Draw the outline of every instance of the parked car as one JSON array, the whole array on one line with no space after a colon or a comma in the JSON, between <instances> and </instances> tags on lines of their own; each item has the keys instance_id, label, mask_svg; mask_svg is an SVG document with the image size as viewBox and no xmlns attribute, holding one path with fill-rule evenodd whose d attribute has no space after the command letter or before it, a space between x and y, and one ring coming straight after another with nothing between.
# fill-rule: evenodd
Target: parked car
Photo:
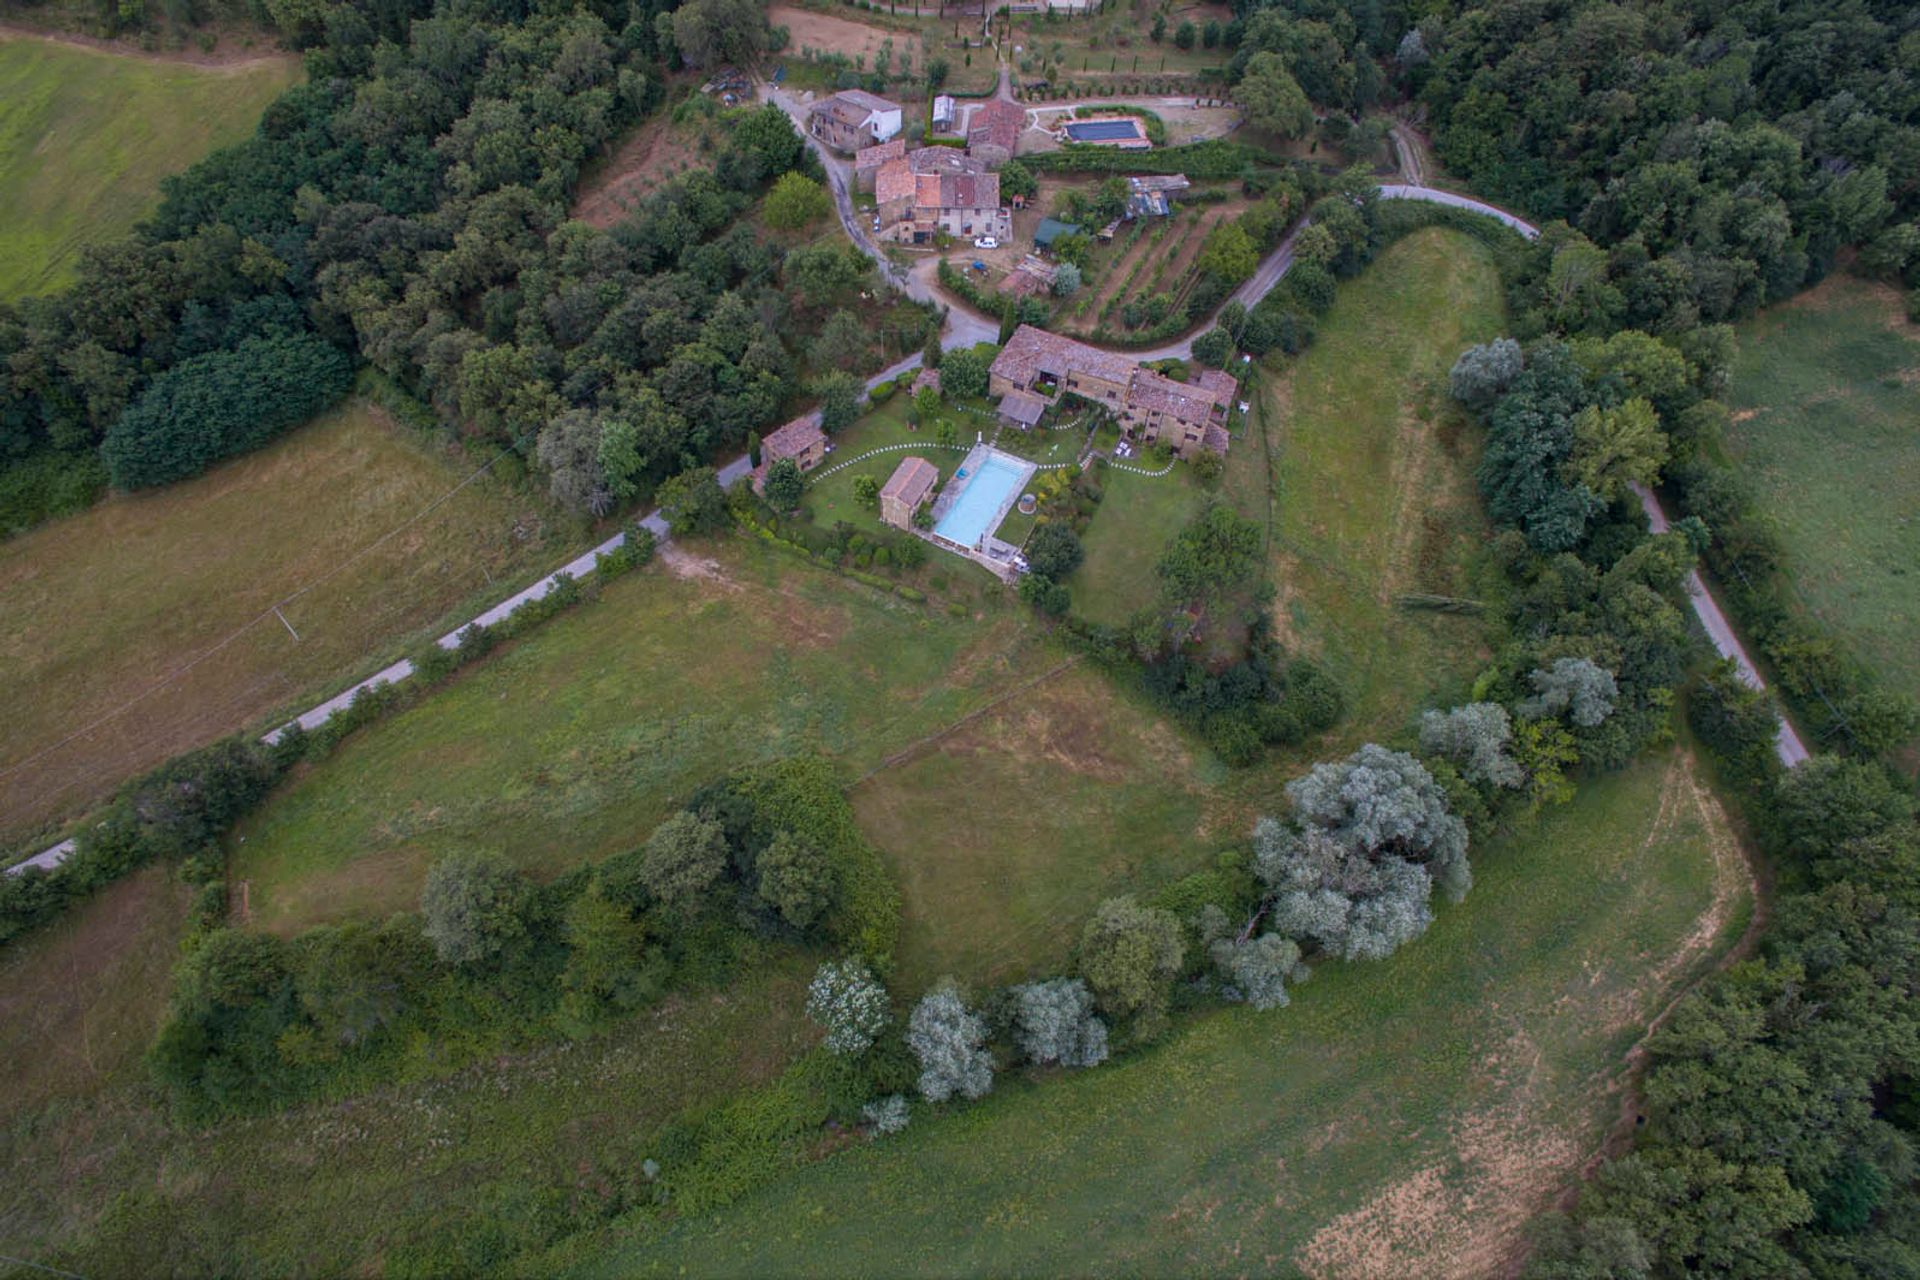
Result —
<instances>
[{"instance_id":1,"label":"parked car","mask_svg":"<svg viewBox=\"0 0 1920 1280\"><path fill-rule=\"evenodd\" d=\"M990 250L996 249L1000 246L997 238L990 236L984 236L975 240L974 244L977 249Z\"/></svg>"}]
</instances>

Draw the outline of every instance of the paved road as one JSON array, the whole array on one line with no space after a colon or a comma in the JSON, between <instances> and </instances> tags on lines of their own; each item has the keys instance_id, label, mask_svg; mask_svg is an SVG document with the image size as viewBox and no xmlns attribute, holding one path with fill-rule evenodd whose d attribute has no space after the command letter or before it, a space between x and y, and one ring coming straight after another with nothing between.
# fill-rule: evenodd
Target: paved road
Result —
<instances>
[{"instance_id":1,"label":"paved road","mask_svg":"<svg viewBox=\"0 0 1920 1280\"><path fill-rule=\"evenodd\" d=\"M1697 569L1690 571L1686 583L1686 589L1695 612L1717 651L1724 657L1733 660L1742 680L1752 688L1764 691L1767 686ZM1810 754L1791 722L1783 714L1779 719L1776 737L1776 753L1783 764L1790 768L1808 759ZM1634 484L1634 490L1655 534L1669 531L1669 521L1657 496L1644 486Z\"/></svg>"},{"instance_id":2,"label":"paved road","mask_svg":"<svg viewBox=\"0 0 1920 1280\"><path fill-rule=\"evenodd\" d=\"M849 238L881 266L886 280L912 297L947 307L947 326L942 334L942 347L949 349L998 338L998 322L991 322L939 294L931 285L932 259L907 272L898 271L861 231L847 189L846 166L809 140L821 156L833 185L836 205ZM592 570L595 560L625 544L624 532L586 552L539 581L442 636L437 642L443 649L454 649L466 628L497 623L521 603L542 598L555 588L561 575L577 578ZM1743 675L1756 689L1766 687L1710 592L1695 571L1687 584L1693 607L1719 653L1736 661ZM412 663L404 658L268 733L262 741L273 744L295 723L312 730L349 704L363 690L399 682L413 675ZM1382 186L1382 198L1428 200L1491 215L1530 239L1538 235L1538 229L1509 213L1454 193L1405 184ZM1250 308L1277 285L1292 263L1293 247L1304 221L1265 260L1231 298ZM9 875L33 867L52 869L74 851L68 839L6 869ZM1809 754L1790 724L1782 718L1778 746L1780 759L1791 768ZM1191 337L1162 347L1125 353L1139 360L1189 357ZM920 367L923 357L916 352L866 380L867 389ZM734 485L751 471L744 454L717 470L722 486ZM1655 496L1642 490L1641 498L1655 532L1668 526ZM658 509L638 521L663 539L669 531ZM771 90L769 95L804 128L804 116L785 94Z\"/></svg>"}]
</instances>

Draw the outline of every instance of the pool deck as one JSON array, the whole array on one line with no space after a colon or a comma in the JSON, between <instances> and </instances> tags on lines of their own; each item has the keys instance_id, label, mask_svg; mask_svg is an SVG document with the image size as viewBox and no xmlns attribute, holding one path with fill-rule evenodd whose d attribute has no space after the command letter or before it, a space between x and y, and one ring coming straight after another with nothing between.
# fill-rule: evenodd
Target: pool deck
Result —
<instances>
[{"instance_id":1,"label":"pool deck","mask_svg":"<svg viewBox=\"0 0 1920 1280\"><path fill-rule=\"evenodd\" d=\"M930 531L915 531L925 540L944 550L963 556L983 566L1006 582L1013 583L1019 575L1012 558L1019 549L992 536L1025 489L1038 469L1034 463L983 443L975 445L955 472L964 471L967 479L949 484L936 499L931 514L935 528L955 504L988 458L996 457L1021 470L1020 480L1010 487L998 510L987 523L986 530L976 547L968 547Z\"/></svg>"}]
</instances>

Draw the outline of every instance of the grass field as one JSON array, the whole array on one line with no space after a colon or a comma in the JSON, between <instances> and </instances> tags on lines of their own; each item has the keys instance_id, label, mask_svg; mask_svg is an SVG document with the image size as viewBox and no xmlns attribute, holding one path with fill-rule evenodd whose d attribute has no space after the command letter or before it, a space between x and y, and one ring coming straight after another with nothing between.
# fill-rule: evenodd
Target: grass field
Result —
<instances>
[{"instance_id":1,"label":"grass field","mask_svg":"<svg viewBox=\"0 0 1920 1280\"><path fill-rule=\"evenodd\" d=\"M183 170L209 152L247 137L265 106L300 77L300 64L294 57L265 57L216 68L94 51L30 37L0 36L0 301L52 291L69 282L81 247L122 235L158 203L160 178Z\"/></svg>"},{"instance_id":2,"label":"grass field","mask_svg":"<svg viewBox=\"0 0 1920 1280\"><path fill-rule=\"evenodd\" d=\"M1473 596L1472 561L1487 532L1471 478L1475 459L1472 432L1445 394L1445 374L1461 348L1500 333L1504 306L1489 251L1464 234L1430 228L1391 245L1356 281L1344 282L1313 346L1280 376L1265 380L1251 427L1229 455L1227 491L1244 513L1271 526L1276 632L1286 644L1323 662L1343 680L1355 720L1391 730L1410 708L1433 704L1461 691L1480 663L1479 624L1473 617L1405 612L1394 601L1407 592Z\"/></svg>"},{"instance_id":3,"label":"grass field","mask_svg":"<svg viewBox=\"0 0 1920 1280\"><path fill-rule=\"evenodd\" d=\"M468 1274L632 1201L639 1164L651 1155L666 1121L772 1078L818 1036L802 1013L807 964L794 957L754 966L724 992L696 991L670 999L590 1039L503 1056L442 1079L381 1087L343 1102L320 1103L200 1130L180 1129L159 1110L138 1063L163 1006L184 894L155 867L104 891L57 925L10 945L0 964L0 1043L9 1064L9 1087L0 1107L0 1155L11 1172L0 1227L7 1249L96 1276Z\"/></svg>"},{"instance_id":4,"label":"grass field","mask_svg":"<svg viewBox=\"0 0 1920 1280\"><path fill-rule=\"evenodd\" d=\"M856 774L1001 694L1035 640L1025 612L1000 602L977 620L940 616L755 546L728 544L619 581L594 606L556 620L428 701L358 736L328 764L294 783L243 830L233 874L248 881L255 922L289 932L319 921L412 907L428 864L441 854L485 844L541 874L637 845L678 799L726 770L806 749L824 750Z\"/></svg>"},{"instance_id":5,"label":"grass field","mask_svg":"<svg viewBox=\"0 0 1920 1280\"><path fill-rule=\"evenodd\" d=\"M1189 1025L1154 1050L1117 1066L1030 1083L1006 1081L986 1103L918 1118L908 1132L809 1167L721 1213L678 1224L659 1239L603 1238L579 1274L1240 1274L1480 1276L1499 1273L1526 1217L1550 1200L1595 1149L1619 1110L1623 1055L1675 990L1739 930L1749 907L1743 866L1719 808L1680 756L1652 759L1594 786L1532 830L1478 850L1474 893L1389 962L1324 967L1281 1012L1221 1012Z\"/></svg>"},{"instance_id":6,"label":"grass field","mask_svg":"<svg viewBox=\"0 0 1920 1280\"><path fill-rule=\"evenodd\" d=\"M1178 463L1170 473L1158 477L1135 474L1108 467L1102 480L1104 498L1084 534L1085 560L1068 580L1077 612L1096 623L1122 625L1134 612L1157 603L1160 585L1154 568L1172 536L1203 508L1206 496L1186 466ZM1151 459L1139 458L1133 465L1152 467Z\"/></svg>"},{"instance_id":7,"label":"grass field","mask_svg":"<svg viewBox=\"0 0 1920 1280\"><path fill-rule=\"evenodd\" d=\"M1920 331L1904 319L1900 297L1894 290L1837 275L1812 291L1743 323L1730 400L1735 420L1728 448L1754 487L1759 508L1774 517L1785 551L1785 570L1805 607L1844 637L1895 688L1920 697L1920 519Z\"/></svg>"},{"instance_id":8,"label":"grass field","mask_svg":"<svg viewBox=\"0 0 1920 1280\"><path fill-rule=\"evenodd\" d=\"M408 525L477 465L356 400L268 447L196 479L139 495L118 497L0 544L0 659L11 673L0 689L0 840L13 843L96 802L128 777L308 695L324 696L371 658L390 658L393 643L469 599L491 601L502 580L546 567L575 544L573 530L552 528L545 503L522 488L482 478ZM280 608L284 623L270 608L301 588L310 588Z\"/></svg>"}]
</instances>

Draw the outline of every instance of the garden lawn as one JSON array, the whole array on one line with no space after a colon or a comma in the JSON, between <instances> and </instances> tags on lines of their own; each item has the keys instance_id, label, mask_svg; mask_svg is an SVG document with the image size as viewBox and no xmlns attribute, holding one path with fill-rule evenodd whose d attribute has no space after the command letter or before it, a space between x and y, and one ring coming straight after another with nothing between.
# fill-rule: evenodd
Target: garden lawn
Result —
<instances>
[{"instance_id":1,"label":"garden lawn","mask_svg":"<svg viewBox=\"0 0 1920 1280\"><path fill-rule=\"evenodd\" d=\"M1719 807L1676 753L1591 785L1531 830L1476 850L1474 891L1462 906L1443 906L1431 931L1384 963L1323 965L1284 1010L1214 1012L1182 1026L1162 1045L1117 1065L1030 1081L1004 1077L986 1102L919 1113L909 1131L804 1168L729 1208L645 1234L614 1229L562 1252L582 1277L649 1275L1145 1274L1484 1275L1504 1272L1526 1222L1575 1176L1620 1112L1624 1055L1649 1020L1741 929L1749 904L1744 866Z\"/></svg>"},{"instance_id":2,"label":"garden lawn","mask_svg":"<svg viewBox=\"0 0 1920 1280\"><path fill-rule=\"evenodd\" d=\"M0 35L0 301L54 291L71 281L81 247L122 236L158 204L162 177L183 171L211 151L250 135L263 108L300 78L300 64L294 57L266 56L214 68L97 51L25 36Z\"/></svg>"},{"instance_id":3,"label":"garden lawn","mask_svg":"<svg viewBox=\"0 0 1920 1280\"><path fill-rule=\"evenodd\" d=\"M1204 505L1207 498L1186 464L1177 462L1167 475L1155 477L1126 472L1109 465L1099 477L1104 496L1082 537L1086 554L1083 563L1067 580L1076 613L1096 623L1120 626L1139 610L1153 606L1160 599L1160 583L1155 567L1170 540ZM1128 463L1152 469L1152 459L1142 453Z\"/></svg>"},{"instance_id":4,"label":"garden lawn","mask_svg":"<svg viewBox=\"0 0 1920 1280\"><path fill-rule=\"evenodd\" d=\"M1486 658L1477 617L1406 611L1395 604L1406 593L1475 596L1474 559L1488 532L1471 477L1479 448L1471 428L1445 394L1446 373L1462 348L1501 333L1504 315L1500 282L1488 249L1463 233L1429 228L1394 243L1359 278L1343 282L1311 348L1288 366L1271 359L1250 424L1229 455L1227 492L1246 515L1270 525L1276 632L1283 643L1322 662L1348 690L1350 717L1377 732L1393 733L1413 710L1457 698Z\"/></svg>"},{"instance_id":5,"label":"garden lawn","mask_svg":"<svg viewBox=\"0 0 1920 1280\"><path fill-rule=\"evenodd\" d=\"M480 461L391 420L357 399L263 449L189 481L108 501L0 544L0 659L10 675L0 689L0 840L17 847L99 801L123 781L185 750L336 692L349 676L391 661L402 638L442 624L456 606L489 604L518 579L547 571L582 540L572 527L553 529L547 504L524 487L484 478L453 492Z\"/></svg>"},{"instance_id":6,"label":"garden lawn","mask_svg":"<svg viewBox=\"0 0 1920 1280\"><path fill-rule=\"evenodd\" d=\"M316 923L412 908L431 861L453 851L489 847L542 876L633 847L695 788L733 769L807 750L833 755L852 777L1000 695L1038 641L1026 611L1000 595L977 620L894 598L761 546L740 541L668 552L667 563L614 582L599 601L555 619L417 705L353 737L333 758L291 784L240 829L231 875L248 882L253 924L289 934Z\"/></svg>"},{"instance_id":7,"label":"garden lawn","mask_svg":"<svg viewBox=\"0 0 1920 1280\"><path fill-rule=\"evenodd\" d=\"M1793 301L1769 310L1739 326L1739 349L1729 401L1735 417L1728 450L1753 486L1758 508L1774 520L1784 550L1783 565L1801 605L1839 634L1896 689L1920 698L1920 452L1920 329L1905 321L1896 291L1838 275Z\"/></svg>"},{"instance_id":8,"label":"garden lawn","mask_svg":"<svg viewBox=\"0 0 1920 1280\"><path fill-rule=\"evenodd\" d=\"M895 531L880 520L877 509L864 506L854 498L853 485L856 476L871 476L882 487L905 457L921 456L938 468L942 485L962 462L978 428L967 428L965 424L978 421L962 411L943 405L942 416L955 425L956 446L941 446L936 438L937 421L914 429L907 426L909 377L891 397L832 438L835 451L808 477L804 511L820 528L827 529L844 520L863 532ZM852 460L882 447L888 450L861 461Z\"/></svg>"}]
</instances>

